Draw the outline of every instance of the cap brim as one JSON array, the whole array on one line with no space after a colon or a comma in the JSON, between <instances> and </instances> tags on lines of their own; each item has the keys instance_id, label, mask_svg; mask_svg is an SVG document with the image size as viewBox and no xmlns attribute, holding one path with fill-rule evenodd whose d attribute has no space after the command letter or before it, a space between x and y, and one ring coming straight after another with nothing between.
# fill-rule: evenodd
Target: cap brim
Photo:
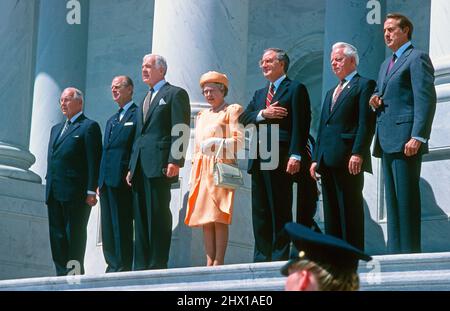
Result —
<instances>
[{"instance_id":1,"label":"cap brim","mask_svg":"<svg viewBox=\"0 0 450 311\"><path fill-rule=\"evenodd\" d=\"M298 261L298 259L289 259L280 269L280 273L285 276L288 276L289 274L289 269L292 264Z\"/></svg>"}]
</instances>

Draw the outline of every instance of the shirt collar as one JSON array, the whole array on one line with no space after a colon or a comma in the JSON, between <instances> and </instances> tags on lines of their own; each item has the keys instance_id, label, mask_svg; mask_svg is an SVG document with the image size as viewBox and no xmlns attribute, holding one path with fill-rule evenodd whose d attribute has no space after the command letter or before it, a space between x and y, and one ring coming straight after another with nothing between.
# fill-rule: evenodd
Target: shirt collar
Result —
<instances>
[{"instance_id":1,"label":"shirt collar","mask_svg":"<svg viewBox=\"0 0 450 311\"><path fill-rule=\"evenodd\" d=\"M153 86L154 93L158 92L166 82L166 80L164 79L162 79Z\"/></svg>"},{"instance_id":2,"label":"shirt collar","mask_svg":"<svg viewBox=\"0 0 450 311\"><path fill-rule=\"evenodd\" d=\"M123 111L122 109L122 114L125 114L129 108L130 108L133 103L132 99L131 101L127 103L127 104L122 107Z\"/></svg>"},{"instance_id":3,"label":"shirt collar","mask_svg":"<svg viewBox=\"0 0 450 311\"><path fill-rule=\"evenodd\" d=\"M400 58L407 48L412 45L411 41L409 41L407 42L398 49L394 54L396 55L397 59Z\"/></svg>"},{"instance_id":4,"label":"shirt collar","mask_svg":"<svg viewBox=\"0 0 450 311\"><path fill-rule=\"evenodd\" d=\"M275 93L276 92L279 86L286 77L286 75L284 75L282 76L275 81L273 83L275 89Z\"/></svg>"},{"instance_id":5,"label":"shirt collar","mask_svg":"<svg viewBox=\"0 0 450 311\"><path fill-rule=\"evenodd\" d=\"M356 70L354 71L345 77L346 83L350 82L353 77L357 74L357 71Z\"/></svg>"},{"instance_id":6,"label":"shirt collar","mask_svg":"<svg viewBox=\"0 0 450 311\"><path fill-rule=\"evenodd\" d=\"M83 112L81 111L79 112L70 119L70 122L73 123L77 120L77 119Z\"/></svg>"}]
</instances>

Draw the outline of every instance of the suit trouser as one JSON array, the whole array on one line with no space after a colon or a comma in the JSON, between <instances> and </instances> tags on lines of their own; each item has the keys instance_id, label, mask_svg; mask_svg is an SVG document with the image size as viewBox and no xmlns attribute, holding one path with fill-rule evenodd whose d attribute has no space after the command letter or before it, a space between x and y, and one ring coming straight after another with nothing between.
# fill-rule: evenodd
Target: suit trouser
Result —
<instances>
[{"instance_id":1,"label":"suit trouser","mask_svg":"<svg viewBox=\"0 0 450 311\"><path fill-rule=\"evenodd\" d=\"M133 250L133 212L131 188L125 184L120 187L110 187L106 185L102 187L100 192L101 212L102 244L103 253L107 264L106 272L111 272L130 271L132 266Z\"/></svg>"},{"instance_id":2,"label":"suit trouser","mask_svg":"<svg viewBox=\"0 0 450 311\"><path fill-rule=\"evenodd\" d=\"M407 157L402 153L387 154L383 152L382 162L385 184L387 211L387 222L388 240L387 244L389 253L413 253L421 251L421 211L420 190L419 186L422 156L418 155L411 157Z\"/></svg>"},{"instance_id":3,"label":"suit trouser","mask_svg":"<svg viewBox=\"0 0 450 311\"><path fill-rule=\"evenodd\" d=\"M52 255L56 270L56 274L59 276L70 274L84 274L84 260L87 236L87 225L91 209L83 200L75 201L56 201L51 193L48 202L48 215L50 240Z\"/></svg>"},{"instance_id":4,"label":"suit trouser","mask_svg":"<svg viewBox=\"0 0 450 311\"><path fill-rule=\"evenodd\" d=\"M252 172L252 212L253 228L255 241L254 258L254 262L276 261L287 260L289 256L290 239L284 229L285 224L292 221L292 189L293 181L291 176L285 172L286 167L281 165L276 170L261 170L257 169Z\"/></svg>"},{"instance_id":5,"label":"suit trouser","mask_svg":"<svg viewBox=\"0 0 450 311\"><path fill-rule=\"evenodd\" d=\"M315 180L311 178L309 172L309 168L311 163L302 159L300 171L296 176L297 188L297 203L296 222L310 228L316 225L313 218L316 212L317 208L318 193L317 184Z\"/></svg>"},{"instance_id":6,"label":"suit trouser","mask_svg":"<svg viewBox=\"0 0 450 311\"><path fill-rule=\"evenodd\" d=\"M350 175L347 167L343 168L336 168L328 167L323 163L320 168L320 172L322 181L323 199L323 204L325 223L325 230L326 234L333 235L346 241L359 249L364 250L364 205L362 193L364 182L364 171L357 175Z\"/></svg>"},{"instance_id":7,"label":"suit trouser","mask_svg":"<svg viewBox=\"0 0 450 311\"><path fill-rule=\"evenodd\" d=\"M133 204L135 228L134 263L133 270L162 269L167 268L171 240L172 228L172 215L170 209L170 200L171 196L170 191L171 185L165 177L157 178L147 178L143 174L139 164L132 179Z\"/></svg>"}]
</instances>

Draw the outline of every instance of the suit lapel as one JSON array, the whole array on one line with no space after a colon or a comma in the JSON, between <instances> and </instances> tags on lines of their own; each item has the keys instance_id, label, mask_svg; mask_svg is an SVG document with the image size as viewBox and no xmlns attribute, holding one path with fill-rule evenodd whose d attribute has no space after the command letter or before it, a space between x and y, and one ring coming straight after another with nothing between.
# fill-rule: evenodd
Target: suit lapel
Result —
<instances>
[{"instance_id":1,"label":"suit lapel","mask_svg":"<svg viewBox=\"0 0 450 311\"><path fill-rule=\"evenodd\" d=\"M329 113L329 117L328 119L332 117L339 108L345 99L353 89L357 83L359 79L359 75L357 73L345 87L341 92L337 99L332 111Z\"/></svg>"},{"instance_id":2,"label":"suit lapel","mask_svg":"<svg viewBox=\"0 0 450 311\"><path fill-rule=\"evenodd\" d=\"M122 119L116 126L111 133L111 136L108 141L108 144L112 143L119 135L119 134L122 130L124 128L124 124L130 119L133 113L136 109L136 105L133 103L130 107L126 112Z\"/></svg>"},{"instance_id":3,"label":"suit lapel","mask_svg":"<svg viewBox=\"0 0 450 311\"><path fill-rule=\"evenodd\" d=\"M287 76L280 84L277 89L275 94L271 102L271 104L277 102L287 91L290 84L290 80ZM267 90L268 92L268 89Z\"/></svg>"},{"instance_id":4,"label":"suit lapel","mask_svg":"<svg viewBox=\"0 0 450 311\"><path fill-rule=\"evenodd\" d=\"M51 143L52 141L52 146L55 147L55 145L61 132L63 127L64 127L65 122L62 122L56 127L52 134Z\"/></svg>"},{"instance_id":5,"label":"suit lapel","mask_svg":"<svg viewBox=\"0 0 450 311\"><path fill-rule=\"evenodd\" d=\"M53 146L56 148L73 132L80 126L81 121L85 119L84 115L82 113L76 120L73 124L71 124L67 130L65 132L60 138L56 140L56 144Z\"/></svg>"},{"instance_id":6,"label":"suit lapel","mask_svg":"<svg viewBox=\"0 0 450 311\"><path fill-rule=\"evenodd\" d=\"M156 95L151 102L150 107L148 113L148 117L143 126L143 128L146 128L148 125L149 121L151 118L154 111L159 104L159 101L164 97L168 90L170 84L166 82L159 90Z\"/></svg>"},{"instance_id":7,"label":"suit lapel","mask_svg":"<svg viewBox=\"0 0 450 311\"><path fill-rule=\"evenodd\" d=\"M324 104L322 108L322 112L324 121L328 120L328 119L330 116L330 109L332 97L334 89L334 88L328 91L325 98Z\"/></svg>"},{"instance_id":8,"label":"suit lapel","mask_svg":"<svg viewBox=\"0 0 450 311\"><path fill-rule=\"evenodd\" d=\"M109 139L111 132L111 130L112 118L110 118L107 123L105 130L104 140L104 144L105 146L108 145Z\"/></svg>"},{"instance_id":9,"label":"suit lapel","mask_svg":"<svg viewBox=\"0 0 450 311\"><path fill-rule=\"evenodd\" d=\"M388 74L385 77L382 86L382 95L384 92L384 90L388 82L394 74L406 61L408 57L411 53L413 49L413 45L410 45L395 63ZM389 60L390 59L386 60L386 67L385 67L383 72L386 72L389 62Z\"/></svg>"}]
</instances>

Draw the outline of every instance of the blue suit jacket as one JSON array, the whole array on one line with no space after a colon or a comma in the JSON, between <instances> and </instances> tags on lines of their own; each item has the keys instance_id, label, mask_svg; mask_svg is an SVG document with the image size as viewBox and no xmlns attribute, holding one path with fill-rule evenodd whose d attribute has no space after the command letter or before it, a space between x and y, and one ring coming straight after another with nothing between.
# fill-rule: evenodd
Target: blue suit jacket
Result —
<instances>
[{"instance_id":1,"label":"blue suit jacket","mask_svg":"<svg viewBox=\"0 0 450 311\"><path fill-rule=\"evenodd\" d=\"M350 157L354 154L359 154L364 158L362 169L368 172L372 172L370 152L370 146L374 132L375 122L375 113L370 109L369 100L375 88L375 81L364 78L356 74L343 90L337 100L332 112L330 112L330 106L335 88L330 89L327 93L323 104L320 124L313 156L313 161L317 162L319 172L322 162L325 162L327 166L337 168L347 168Z\"/></svg>"},{"instance_id":2,"label":"blue suit jacket","mask_svg":"<svg viewBox=\"0 0 450 311\"><path fill-rule=\"evenodd\" d=\"M46 180L46 202L48 203L50 192L53 188L52 194L57 201L84 201L87 195L87 190L96 192L97 186L99 164L102 150L101 131L98 123L87 118L82 114L77 119L65 132L62 137L58 139L65 122L52 126L48 149L48 160Z\"/></svg>"},{"instance_id":3,"label":"blue suit jacket","mask_svg":"<svg viewBox=\"0 0 450 311\"><path fill-rule=\"evenodd\" d=\"M266 98L268 91L269 85L256 91L252 100L238 120L245 126L249 124L267 124L268 128L267 135L269 136L271 132L271 126L275 124L279 125L279 134L278 141L280 144L280 163L283 163L283 159L294 154L310 159L310 156L306 154L306 145L308 140L311 118L310 102L308 93L306 87L302 84L286 77L279 86L272 100L272 103L279 101L279 105L286 108L288 113L287 117L280 119L268 119L257 123L256 118L260 111L266 108ZM255 169L259 169L259 167L254 167L254 161L250 157L248 171L250 174ZM270 136L265 140L270 143ZM285 149L287 154L281 154ZM258 139L260 134L258 126ZM260 158L259 151L257 157Z\"/></svg>"},{"instance_id":4,"label":"blue suit jacket","mask_svg":"<svg viewBox=\"0 0 450 311\"><path fill-rule=\"evenodd\" d=\"M434 69L429 56L425 53L410 46L395 63L388 75L385 74L391 58L386 59L381 66L379 74L377 87L374 94L383 98L383 105L377 109L377 115L374 154L377 157L381 157L382 153L393 153L402 152L406 143L413 137L420 137L429 139L436 106L436 94L434 84ZM422 144L419 154L428 153L428 144Z\"/></svg>"},{"instance_id":5,"label":"blue suit jacket","mask_svg":"<svg viewBox=\"0 0 450 311\"><path fill-rule=\"evenodd\" d=\"M135 133L137 117L137 106L133 103L126 112L119 123L111 130L113 120L117 117L115 113L107 122L105 129L103 148L102 157L100 167L98 186L101 188L104 184L111 187L118 187L126 183L125 179L128 169L131 151Z\"/></svg>"}]
</instances>

